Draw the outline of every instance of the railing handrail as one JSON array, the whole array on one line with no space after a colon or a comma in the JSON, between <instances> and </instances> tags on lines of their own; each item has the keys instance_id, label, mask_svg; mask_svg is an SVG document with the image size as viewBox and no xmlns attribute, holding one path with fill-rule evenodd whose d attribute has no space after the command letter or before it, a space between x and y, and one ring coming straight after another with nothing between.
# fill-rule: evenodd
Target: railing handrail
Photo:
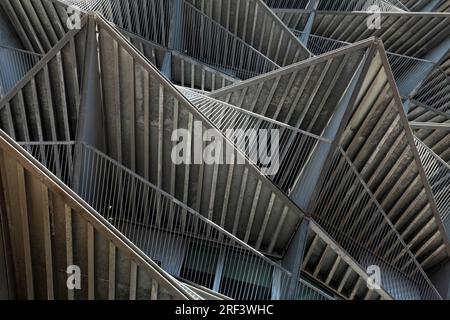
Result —
<instances>
[{"instance_id":1,"label":"railing handrail","mask_svg":"<svg viewBox=\"0 0 450 320\"><path fill-rule=\"evenodd\" d=\"M49 146L68 145L74 145L77 143L74 141L29 141L31 142L23 141L18 141L17 144L23 147L24 146Z\"/></svg>"},{"instance_id":2,"label":"railing handrail","mask_svg":"<svg viewBox=\"0 0 450 320\"><path fill-rule=\"evenodd\" d=\"M446 162L429 147L421 140L418 137L414 136L414 140L430 153L435 159L443 165L449 170L450 170L450 165Z\"/></svg>"},{"instance_id":3,"label":"railing handrail","mask_svg":"<svg viewBox=\"0 0 450 320\"><path fill-rule=\"evenodd\" d=\"M268 71L280 68L278 64L273 61L240 38L231 32L219 23L215 21L192 4L184 0L182 0L183 9L181 13L183 15L186 8L203 19L202 24L206 23L210 24L226 35L232 42L240 45L248 51L247 55L249 53L253 54L264 62L259 64L264 64L270 67ZM78 2L74 0L60 0L67 4L77 6L84 13L91 11L96 12L101 15L107 20L111 22L108 18L104 16L102 12L97 11L99 6L106 1L111 1L109 0L100 0L92 4L88 1ZM117 28L137 35L142 37L144 36L137 33L120 26L115 23ZM191 57L201 62L209 65L216 69L218 68L213 63L200 60L198 57ZM186 49L182 43L182 48L175 47L173 50L180 53L185 54L184 50ZM246 70L245 67L236 71L251 72L251 70ZM168 26L169 30L173 26ZM218 69L219 71L224 72L223 70ZM191 55L187 54L190 58ZM183 39L180 40L183 43Z\"/></svg>"},{"instance_id":4,"label":"railing handrail","mask_svg":"<svg viewBox=\"0 0 450 320\"><path fill-rule=\"evenodd\" d=\"M234 236L219 226L216 225L206 218L201 215L197 212L176 199L173 196L162 190L105 154L93 147L85 143L79 142L83 149L93 153L94 158L104 159L115 168L119 168L119 172L124 172L132 178L130 179L135 179L141 183L143 183L160 196L170 201L177 206L183 211L189 212L194 217L206 223L207 226L210 226L224 236L230 239L230 244L235 243L240 246L230 246L231 251L235 248L240 250L244 249L243 253L248 254L253 257L262 259L261 263L265 263L268 266L280 271L285 279L292 277L291 273L275 262L271 260L255 249ZM22 147L33 146L46 146L50 147L57 146L75 146L77 143L73 141L47 141L39 142L35 141L33 142L18 142ZM300 276L299 281L301 285L305 286L319 295L328 299L335 299L318 287L304 279ZM35 152L39 152L37 148ZM185 235L191 237L192 235Z\"/></svg>"},{"instance_id":5,"label":"railing handrail","mask_svg":"<svg viewBox=\"0 0 450 320\"><path fill-rule=\"evenodd\" d=\"M233 105L220 100L217 100L206 95L186 87L177 86L178 89L183 92L188 92L197 95L204 99L218 103L223 106L237 111L237 112L249 115L251 117L257 118L269 123L282 127L301 134L321 141L326 142L331 144L333 142L329 139L298 128L294 127L282 122L276 120L250 111Z\"/></svg>"}]
</instances>

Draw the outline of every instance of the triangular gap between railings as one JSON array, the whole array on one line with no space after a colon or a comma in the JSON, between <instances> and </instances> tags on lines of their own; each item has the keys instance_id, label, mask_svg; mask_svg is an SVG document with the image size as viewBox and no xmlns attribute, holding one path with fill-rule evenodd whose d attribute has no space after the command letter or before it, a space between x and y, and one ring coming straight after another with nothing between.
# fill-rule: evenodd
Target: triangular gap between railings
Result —
<instances>
[{"instance_id":1,"label":"triangular gap between railings","mask_svg":"<svg viewBox=\"0 0 450 320\"><path fill-rule=\"evenodd\" d=\"M87 21L87 17L83 17L81 21L80 29L74 29L65 34L63 38L45 55L41 58L33 68L17 83L15 87L0 100L0 108L2 108L22 89L29 83L31 79L37 75L42 69L46 67L51 60L56 57L59 52L82 31L83 31L86 25Z\"/></svg>"},{"instance_id":2,"label":"triangular gap between railings","mask_svg":"<svg viewBox=\"0 0 450 320\"><path fill-rule=\"evenodd\" d=\"M105 151L106 145L106 137L104 115L104 110L99 60L99 53L101 49L97 37L97 23L95 14L90 13L85 16L88 18L87 25L84 67L83 70L80 91L80 98L79 119L77 127L74 160L74 169L72 174L73 190L79 191L82 162L82 144L86 143L102 151Z\"/></svg>"}]
</instances>

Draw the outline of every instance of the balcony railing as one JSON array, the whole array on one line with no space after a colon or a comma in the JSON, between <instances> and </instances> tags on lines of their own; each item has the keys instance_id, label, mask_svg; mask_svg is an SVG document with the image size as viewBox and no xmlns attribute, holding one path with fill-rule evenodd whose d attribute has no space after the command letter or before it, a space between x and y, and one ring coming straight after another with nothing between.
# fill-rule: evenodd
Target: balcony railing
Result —
<instances>
[{"instance_id":1,"label":"balcony railing","mask_svg":"<svg viewBox=\"0 0 450 320\"><path fill-rule=\"evenodd\" d=\"M78 184L73 180L76 171L71 158L75 146L73 142L61 143L44 142L40 143L20 143L23 147L37 159L44 164L65 183L76 189L81 197L131 241L167 272L175 276L200 285L235 299L251 300L260 299L284 299L292 275L285 269L198 213L94 148L81 143L80 160L82 164L77 178ZM305 279L301 279L295 290L298 299L333 299L331 297Z\"/></svg>"},{"instance_id":2,"label":"balcony railing","mask_svg":"<svg viewBox=\"0 0 450 320\"><path fill-rule=\"evenodd\" d=\"M336 11L366 11L370 10L374 6L378 8L376 9L380 11L393 12L399 12L404 11L392 3L394 1L386 0L331 0L320 0L317 10ZM394 2L398 3L397 1Z\"/></svg>"},{"instance_id":3,"label":"balcony railing","mask_svg":"<svg viewBox=\"0 0 450 320\"><path fill-rule=\"evenodd\" d=\"M367 11L372 6L377 6L380 11L410 11L398 0L319 0L317 10L342 11ZM308 7L312 8L312 4L317 0L263 0L269 7L279 9L307 9Z\"/></svg>"},{"instance_id":4,"label":"balcony railing","mask_svg":"<svg viewBox=\"0 0 450 320\"><path fill-rule=\"evenodd\" d=\"M331 144L329 140L308 132L234 106L214 99L195 91L186 88L178 87L183 93L219 130L223 132L240 151L254 164L264 172L269 167L279 167L274 172L266 174L279 188L289 194L296 182L304 173L305 167L313 151L322 143ZM276 132L278 136L278 141L271 139L270 132ZM261 134L267 134L267 139L261 143ZM266 159L261 157L261 154L265 155Z\"/></svg>"},{"instance_id":5,"label":"balcony railing","mask_svg":"<svg viewBox=\"0 0 450 320\"><path fill-rule=\"evenodd\" d=\"M422 104L427 106L432 109L442 112L448 112L450 109L450 78L440 67L436 67L426 80L424 81L422 85L413 96L413 100L417 101Z\"/></svg>"},{"instance_id":6,"label":"balcony railing","mask_svg":"<svg viewBox=\"0 0 450 320\"><path fill-rule=\"evenodd\" d=\"M428 60L387 52L386 52L395 81L396 80L401 96L407 98L424 80L420 75L426 75L435 67L434 63ZM308 37L307 47L314 55L319 55L351 45L351 43L311 34ZM420 99L432 103L439 100L439 93L430 88L426 90L421 90L418 95ZM430 83L441 83L445 80L441 74L437 74L434 82L431 78ZM295 35L299 37L306 35L304 32L296 30L292 30Z\"/></svg>"},{"instance_id":7,"label":"balcony railing","mask_svg":"<svg viewBox=\"0 0 450 320\"><path fill-rule=\"evenodd\" d=\"M0 66L1 64L0 73L0 99L16 86L17 83L25 76L27 72L31 70L34 65L41 59L41 55L26 51L15 48L0 46Z\"/></svg>"},{"instance_id":8,"label":"balcony railing","mask_svg":"<svg viewBox=\"0 0 450 320\"><path fill-rule=\"evenodd\" d=\"M180 9L174 5L174 1L160 0L63 0L76 6L85 11L94 11L102 15L119 28L161 45L178 51L233 77L240 79L247 79L279 68L279 66L207 16L192 5L183 0Z\"/></svg>"}]
</instances>

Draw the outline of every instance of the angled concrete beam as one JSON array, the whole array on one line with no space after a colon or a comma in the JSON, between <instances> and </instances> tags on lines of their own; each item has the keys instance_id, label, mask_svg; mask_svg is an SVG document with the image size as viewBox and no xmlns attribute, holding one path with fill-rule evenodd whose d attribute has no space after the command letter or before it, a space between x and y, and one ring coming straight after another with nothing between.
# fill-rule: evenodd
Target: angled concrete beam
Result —
<instances>
[{"instance_id":1,"label":"angled concrete beam","mask_svg":"<svg viewBox=\"0 0 450 320\"><path fill-rule=\"evenodd\" d=\"M414 141L414 137L405 112L404 111L402 101L397 87L393 78L392 74L388 72L388 80L394 92L394 97L401 121L403 125L407 139L412 151L414 158L416 164L429 201L431 207L434 215L436 219L438 227L443 237L442 237L446 246L446 250L448 255L450 255L450 238L446 231L441 219L440 215L429 181L427 177L424 169ZM389 65L388 59L384 50L382 50L381 57L385 66Z\"/></svg>"},{"instance_id":2,"label":"angled concrete beam","mask_svg":"<svg viewBox=\"0 0 450 320\"><path fill-rule=\"evenodd\" d=\"M182 176L184 184L175 185L175 179L179 177L180 167L172 164L171 155L173 144L170 133L177 128L192 130L194 120L200 122L204 129L213 128L212 124L139 52L115 29L101 17L97 17L100 48L99 53L103 92L113 92L115 95L102 95L105 112L107 155L142 176L152 183L171 194L200 213L252 245L259 243L266 253L270 251L274 256L283 255L286 243L290 240L291 234L280 232L276 239L267 235L276 231L295 229L303 217L301 210L278 189L251 163L216 164L184 165L182 169L190 174ZM258 230L264 223L268 227L264 232ZM250 203L244 201L243 195L253 199ZM120 48L121 55L116 57L114 52ZM125 102L129 100L137 102L133 105ZM135 95L143 96L140 100L135 99ZM119 78L118 69L123 70ZM125 81L133 77L136 81ZM268 202L273 197L273 204ZM227 145L232 143L225 139ZM233 145L231 149L238 152Z\"/></svg>"}]
</instances>

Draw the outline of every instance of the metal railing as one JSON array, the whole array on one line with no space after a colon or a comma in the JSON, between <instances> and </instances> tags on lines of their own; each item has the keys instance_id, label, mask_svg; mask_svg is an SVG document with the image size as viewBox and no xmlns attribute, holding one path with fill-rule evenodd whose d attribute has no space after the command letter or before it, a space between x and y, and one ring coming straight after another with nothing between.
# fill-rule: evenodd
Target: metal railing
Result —
<instances>
[{"instance_id":1,"label":"metal railing","mask_svg":"<svg viewBox=\"0 0 450 320\"><path fill-rule=\"evenodd\" d=\"M42 56L38 54L15 48L12 48L0 45L0 98L5 95L16 86L16 85L33 67L41 58Z\"/></svg>"},{"instance_id":2,"label":"metal railing","mask_svg":"<svg viewBox=\"0 0 450 320\"><path fill-rule=\"evenodd\" d=\"M360 177L343 150L340 150L328 174L314 210L313 218L332 235L335 240L346 249L348 253L356 259L364 269L372 265L379 265L383 273L382 280L384 289L397 299L435 299L439 296L416 260L382 209ZM248 129L274 129L282 131L286 135L280 134L280 154L283 155L283 151L292 146L287 142L292 138L297 144L293 145L290 157L280 159L281 168L278 177L269 177L281 188L285 190L286 185L274 179L281 177L289 177L291 184L303 175L306 165L319 143L332 143L322 138L239 108L202 95L187 89L180 88L188 99L221 131L226 133L228 129L240 129L244 132ZM232 142L251 160L254 150L253 144L239 138ZM302 144L302 141L311 141L311 145ZM288 164L296 164L293 168Z\"/></svg>"},{"instance_id":3,"label":"metal railing","mask_svg":"<svg viewBox=\"0 0 450 320\"><path fill-rule=\"evenodd\" d=\"M21 172L17 180L25 182L21 191L23 198L10 190L2 190L3 194L11 200L5 200L20 205L34 197L42 199L38 207L29 207L21 212L29 223L29 228L25 229L14 227L15 223L9 224L11 235L29 240L27 246L32 252L28 252L29 266L26 277L32 281L27 281L26 287L19 290L21 298L36 299L77 299L98 296L106 297L103 293L116 284L122 288L120 293L109 292L109 299L121 299L129 294L130 299L136 298L151 299L180 299L193 298L177 280L165 272L151 260L140 252L128 239L100 219L100 215L82 201L68 186L52 175L30 152L34 150L39 153L38 144L32 142L22 143L26 149L22 148L2 130L0 130L0 149L2 154L1 163L2 171ZM85 236L86 226L95 240L95 244L102 243L106 245L106 254L100 265L107 268L120 259L121 267L110 269L110 278L102 280L91 267L83 272L83 276L98 280L94 281L77 293L67 288L65 281L58 281L56 274L50 273L50 277L42 277L42 264L36 259L31 260L31 256L41 256L45 253L36 243L49 241L48 246L52 247L61 243L67 243L66 250L54 250L45 264L47 270L57 270L65 265L65 261L70 265L72 260L72 252L78 254L74 258L87 257L88 252L97 253L105 248L94 245L94 241L88 243L73 241L74 237ZM134 270L134 289L146 286L145 290L133 291L133 281L126 283L116 279L132 279ZM62 142L59 148L69 148L73 143ZM70 221L76 221L80 229L72 229ZM56 225L53 215L59 215L58 219L64 223ZM48 145L57 146L56 142L42 144L44 148ZM39 227L47 223L47 232ZM54 203L58 203L61 210L55 209ZM9 212L14 216L18 213L13 210ZM108 252L113 254L108 262ZM24 257L18 250L18 257ZM35 188L36 184L29 181L37 182L39 187ZM136 274L144 276L136 279ZM48 214L35 214L39 211ZM63 221L69 221L67 226ZM127 265L134 268L126 268Z\"/></svg>"},{"instance_id":4,"label":"metal railing","mask_svg":"<svg viewBox=\"0 0 450 320\"><path fill-rule=\"evenodd\" d=\"M406 98L424 81L423 76L429 73L436 65L431 61L423 59L406 56L389 52L386 52L392 71L394 78L395 79L401 96Z\"/></svg>"},{"instance_id":5,"label":"metal railing","mask_svg":"<svg viewBox=\"0 0 450 320\"><path fill-rule=\"evenodd\" d=\"M73 158L75 142L71 141L72 142L17 142L21 146L37 160L53 173L65 184L70 187L72 186L73 164Z\"/></svg>"},{"instance_id":6,"label":"metal railing","mask_svg":"<svg viewBox=\"0 0 450 320\"><path fill-rule=\"evenodd\" d=\"M450 233L450 166L440 157L420 140L415 137L415 141L420 158L425 172L429 181L440 216L448 237Z\"/></svg>"},{"instance_id":7,"label":"metal railing","mask_svg":"<svg viewBox=\"0 0 450 320\"><path fill-rule=\"evenodd\" d=\"M424 79L419 76L428 74L435 66L433 62L428 60L397 54L390 52L386 52L394 78L398 86L401 96L406 98L421 84ZM310 33L306 46L314 55L319 55L351 45L351 43L311 34ZM304 32L296 30L291 30L296 36L301 37L306 34ZM424 95L423 99L430 100L426 98L432 95L428 89ZM442 82L442 76L438 79Z\"/></svg>"},{"instance_id":8,"label":"metal railing","mask_svg":"<svg viewBox=\"0 0 450 320\"><path fill-rule=\"evenodd\" d=\"M317 8L318 10L337 11L366 11L370 10L372 6L376 6L377 10L389 12L393 11L396 12L402 12L403 10L394 5L388 0L337 0L320 0Z\"/></svg>"},{"instance_id":9,"label":"metal railing","mask_svg":"<svg viewBox=\"0 0 450 320\"><path fill-rule=\"evenodd\" d=\"M311 0L264 0L264 1L270 8L279 9L306 9Z\"/></svg>"},{"instance_id":10,"label":"metal railing","mask_svg":"<svg viewBox=\"0 0 450 320\"><path fill-rule=\"evenodd\" d=\"M313 285L305 280L301 279L299 286L296 289L294 295L294 299L297 300L316 300L320 301L333 300L337 300L333 296L329 295L326 293L319 290Z\"/></svg>"},{"instance_id":11,"label":"metal railing","mask_svg":"<svg viewBox=\"0 0 450 320\"><path fill-rule=\"evenodd\" d=\"M272 166L277 166L278 170L272 174L266 174L279 188L289 194L298 179L304 174L304 170L314 150L322 143L331 144L329 140L305 131L226 103L222 102L186 88L179 87L183 93L203 115L215 125L247 158L251 162L263 171ZM273 132L277 133L278 139L272 140ZM261 140L263 133L267 139Z\"/></svg>"},{"instance_id":12,"label":"metal railing","mask_svg":"<svg viewBox=\"0 0 450 320\"><path fill-rule=\"evenodd\" d=\"M381 272L381 286L392 296L396 299L442 299L411 252L370 190L344 151L340 147L335 154L320 190L313 212L313 218L364 268L374 265L379 267Z\"/></svg>"},{"instance_id":13,"label":"metal railing","mask_svg":"<svg viewBox=\"0 0 450 320\"><path fill-rule=\"evenodd\" d=\"M279 66L266 57L204 14L194 6L186 2L183 2L183 13L182 24L183 34L180 47L178 49L182 52L202 62L212 66L225 73L240 79L246 79L278 69Z\"/></svg>"},{"instance_id":14,"label":"metal railing","mask_svg":"<svg viewBox=\"0 0 450 320\"><path fill-rule=\"evenodd\" d=\"M306 45L309 50L315 55L321 55L331 51L337 50L337 49L351 45L351 43L343 41L336 40L329 38L311 34L308 35L308 41ZM298 30L292 29L292 31L297 37L301 37L307 33Z\"/></svg>"},{"instance_id":15,"label":"metal railing","mask_svg":"<svg viewBox=\"0 0 450 320\"><path fill-rule=\"evenodd\" d=\"M319 10L348 11L366 11L371 6L375 5L379 7L381 11L409 11L400 1L396 0L319 0L318 8ZM317 0L263 0L270 8L285 9L305 9L312 6L312 3Z\"/></svg>"},{"instance_id":16,"label":"metal railing","mask_svg":"<svg viewBox=\"0 0 450 320\"><path fill-rule=\"evenodd\" d=\"M116 25L119 28L123 29L166 47L169 47L169 41L171 25L171 21L173 13L173 1L149 0L63 0L63 2L76 6L87 12L93 11L104 16L109 21Z\"/></svg>"},{"instance_id":17,"label":"metal railing","mask_svg":"<svg viewBox=\"0 0 450 320\"><path fill-rule=\"evenodd\" d=\"M281 271L280 290L284 291L289 282L290 274L271 261L201 215L108 157L85 145L83 148L80 194L95 209L109 220L112 224L151 258L160 263L163 269L172 274L219 292L234 299L270 299L270 280L274 267ZM215 280L216 270L220 265L224 266L223 274L228 276Z\"/></svg>"},{"instance_id":18,"label":"metal railing","mask_svg":"<svg viewBox=\"0 0 450 320\"><path fill-rule=\"evenodd\" d=\"M178 51L233 77L241 79L246 79L278 69L278 65L203 13L194 6L184 0L180 2L181 8L175 7L174 2L165 0L63 0L66 2L77 6L84 11L94 11L102 15L119 28L171 49Z\"/></svg>"},{"instance_id":19,"label":"metal railing","mask_svg":"<svg viewBox=\"0 0 450 320\"><path fill-rule=\"evenodd\" d=\"M79 195L108 221L169 274L195 283L235 299L253 300L258 299L283 299L291 279L291 274L280 266L217 225L142 178L101 152L85 144L81 144L81 168L78 177L78 188L74 187L72 177L75 172L70 151L74 150L74 143L35 142L37 143L20 143L27 151L44 164L64 182L72 188L77 189ZM301 299L332 299L332 297L302 278L295 290ZM48 158L55 159L57 153L61 162L58 166Z\"/></svg>"},{"instance_id":20,"label":"metal railing","mask_svg":"<svg viewBox=\"0 0 450 320\"><path fill-rule=\"evenodd\" d=\"M448 112L450 109L450 78L440 67L436 67L430 75L424 82L423 84L417 91L413 96L413 100L415 100L433 109L437 110L441 112Z\"/></svg>"}]
</instances>

